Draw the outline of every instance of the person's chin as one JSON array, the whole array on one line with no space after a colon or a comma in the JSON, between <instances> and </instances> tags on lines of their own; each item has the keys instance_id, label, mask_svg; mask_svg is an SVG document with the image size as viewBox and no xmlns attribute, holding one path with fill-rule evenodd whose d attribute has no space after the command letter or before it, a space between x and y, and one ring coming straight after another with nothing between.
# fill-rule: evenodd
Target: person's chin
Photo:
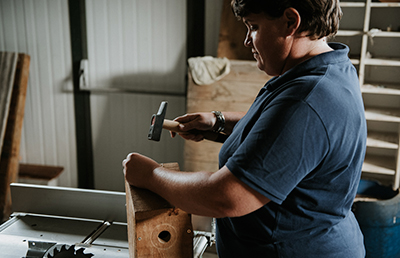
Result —
<instances>
[{"instance_id":1,"label":"person's chin","mask_svg":"<svg viewBox=\"0 0 400 258\"><path fill-rule=\"evenodd\" d=\"M261 70L264 70L264 66L262 62L260 62L260 60L256 58L257 59L255 59L257 63L257 67Z\"/></svg>"}]
</instances>

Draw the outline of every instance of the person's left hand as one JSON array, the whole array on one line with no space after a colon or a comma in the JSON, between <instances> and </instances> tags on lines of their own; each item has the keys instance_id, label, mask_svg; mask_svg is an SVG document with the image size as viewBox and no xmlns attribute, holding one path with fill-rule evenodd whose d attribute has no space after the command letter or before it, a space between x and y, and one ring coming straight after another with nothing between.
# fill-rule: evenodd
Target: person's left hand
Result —
<instances>
[{"instance_id":1,"label":"person's left hand","mask_svg":"<svg viewBox=\"0 0 400 258\"><path fill-rule=\"evenodd\" d=\"M124 168L123 171L126 179L129 184L138 187L143 188L147 188L150 183L151 185L152 175L154 169L161 166L157 162L149 158L138 153L131 153L123 160L122 164Z\"/></svg>"}]
</instances>

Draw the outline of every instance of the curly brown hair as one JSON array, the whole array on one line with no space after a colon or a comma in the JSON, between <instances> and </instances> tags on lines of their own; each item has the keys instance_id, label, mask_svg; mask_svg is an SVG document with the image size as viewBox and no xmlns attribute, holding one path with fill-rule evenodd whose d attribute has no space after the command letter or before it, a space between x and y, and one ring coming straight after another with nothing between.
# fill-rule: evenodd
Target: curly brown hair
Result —
<instances>
[{"instance_id":1,"label":"curly brown hair","mask_svg":"<svg viewBox=\"0 0 400 258\"><path fill-rule=\"evenodd\" d=\"M339 0L232 0L231 3L232 9L235 15L239 19L241 19L252 13L256 14L263 13L272 18L276 18L281 17L286 9L291 7L295 9L299 12L301 19L299 30L299 32L310 32L306 35L312 38L318 38L329 37L335 35L339 27L339 22L342 16Z\"/></svg>"}]
</instances>

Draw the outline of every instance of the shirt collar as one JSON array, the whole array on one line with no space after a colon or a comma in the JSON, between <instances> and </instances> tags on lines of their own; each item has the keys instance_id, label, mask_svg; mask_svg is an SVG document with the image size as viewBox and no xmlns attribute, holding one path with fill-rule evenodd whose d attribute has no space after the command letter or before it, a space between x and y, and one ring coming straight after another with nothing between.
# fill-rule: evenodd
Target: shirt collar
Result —
<instances>
[{"instance_id":1,"label":"shirt collar","mask_svg":"<svg viewBox=\"0 0 400 258\"><path fill-rule=\"evenodd\" d=\"M278 86L283 84L303 74L307 73L313 69L327 65L337 63L344 62L349 60L348 56L349 50L348 46L341 43L327 43L334 51L326 52L313 57L295 66L283 74L284 75L274 77L267 82L264 86L265 90L262 90L263 93L266 90L271 91L275 90Z\"/></svg>"}]
</instances>

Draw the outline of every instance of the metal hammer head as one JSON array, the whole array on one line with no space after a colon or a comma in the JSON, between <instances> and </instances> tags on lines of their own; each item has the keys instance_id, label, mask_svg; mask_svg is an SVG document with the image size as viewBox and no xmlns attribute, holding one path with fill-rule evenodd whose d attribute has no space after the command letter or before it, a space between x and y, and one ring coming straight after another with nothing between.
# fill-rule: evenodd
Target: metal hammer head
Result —
<instances>
[{"instance_id":1,"label":"metal hammer head","mask_svg":"<svg viewBox=\"0 0 400 258\"><path fill-rule=\"evenodd\" d=\"M166 101L162 101L164 102L161 102L159 109L157 113L152 115L151 124L148 135L148 138L149 140L160 141L161 134L162 132L165 115L168 102Z\"/></svg>"}]
</instances>

